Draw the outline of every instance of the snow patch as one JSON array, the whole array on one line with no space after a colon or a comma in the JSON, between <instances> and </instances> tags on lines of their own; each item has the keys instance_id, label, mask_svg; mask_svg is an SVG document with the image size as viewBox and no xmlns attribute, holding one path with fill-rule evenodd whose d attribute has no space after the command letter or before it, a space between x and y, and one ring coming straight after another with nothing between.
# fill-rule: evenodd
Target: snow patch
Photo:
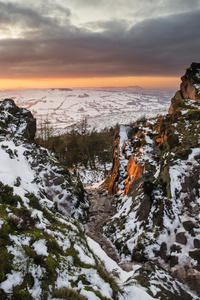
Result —
<instances>
[{"instance_id":1,"label":"snow patch","mask_svg":"<svg viewBox=\"0 0 200 300\"><path fill-rule=\"evenodd\" d=\"M21 272L19 272L12 270L12 273L7 274L7 279L3 282L0 284L0 289L1 287L4 291L4 292L8 293L12 293L13 286L14 287L18 285L22 284L23 280L23 276Z\"/></svg>"},{"instance_id":2,"label":"snow patch","mask_svg":"<svg viewBox=\"0 0 200 300\"><path fill-rule=\"evenodd\" d=\"M32 246L37 254L40 255L44 256L48 256L50 254L47 251L46 240L42 239L40 240L39 240L33 243Z\"/></svg>"}]
</instances>

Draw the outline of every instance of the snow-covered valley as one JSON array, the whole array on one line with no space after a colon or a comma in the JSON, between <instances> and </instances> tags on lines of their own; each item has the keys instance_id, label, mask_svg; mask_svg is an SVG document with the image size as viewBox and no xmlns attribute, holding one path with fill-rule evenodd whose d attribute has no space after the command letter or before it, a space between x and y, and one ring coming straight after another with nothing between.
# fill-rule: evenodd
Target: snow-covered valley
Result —
<instances>
[{"instance_id":1,"label":"snow-covered valley","mask_svg":"<svg viewBox=\"0 0 200 300\"><path fill-rule=\"evenodd\" d=\"M127 124L134 121L142 116L153 117L159 114L166 114L169 107L172 94L173 92L161 90L148 90L138 87L129 87L125 88L110 88L88 89L41 89L0 91L0 100L7 98L12 98L19 107L23 107L31 111L35 118L37 119L38 127L41 122L48 120L54 129L54 134L61 134L67 131L73 125L86 118L87 118L89 127L99 130L116 125L116 123Z\"/></svg>"}]
</instances>

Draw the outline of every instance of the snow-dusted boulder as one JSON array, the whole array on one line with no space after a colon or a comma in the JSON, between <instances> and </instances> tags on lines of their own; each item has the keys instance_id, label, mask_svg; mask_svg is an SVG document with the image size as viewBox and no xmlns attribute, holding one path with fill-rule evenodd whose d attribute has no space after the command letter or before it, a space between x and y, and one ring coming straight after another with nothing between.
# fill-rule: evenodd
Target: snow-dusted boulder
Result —
<instances>
[{"instance_id":1,"label":"snow-dusted boulder","mask_svg":"<svg viewBox=\"0 0 200 300\"><path fill-rule=\"evenodd\" d=\"M12 99L6 99L1 102L0 103L0 113L1 131L1 135L2 133L6 134L10 134L13 137L17 138L21 138L23 137L29 140L34 140L36 129L36 120L31 113L31 112L23 108L19 108Z\"/></svg>"}]
</instances>

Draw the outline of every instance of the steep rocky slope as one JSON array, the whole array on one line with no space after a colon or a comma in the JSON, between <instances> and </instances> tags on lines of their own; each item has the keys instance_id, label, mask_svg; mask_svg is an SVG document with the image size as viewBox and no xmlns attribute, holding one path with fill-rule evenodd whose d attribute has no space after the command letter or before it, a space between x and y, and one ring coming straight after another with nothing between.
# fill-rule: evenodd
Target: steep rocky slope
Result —
<instances>
[{"instance_id":1,"label":"steep rocky slope","mask_svg":"<svg viewBox=\"0 0 200 300\"><path fill-rule=\"evenodd\" d=\"M92 251L84 234L84 227L75 219L85 218L89 205L84 191L81 184L75 176L71 175L67 169L62 167L56 159L46 150L38 146L33 142L36 125L33 116L27 110L18 108L12 100L6 99L0 105L0 299L100 299L114 299L118 291L118 286L106 270L99 259Z\"/></svg>"},{"instance_id":2,"label":"steep rocky slope","mask_svg":"<svg viewBox=\"0 0 200 300\"><path fill-rule=\"evenodd\" d=\"M36 130L36 121L30 112L25 109L17 107L12 99L6 99L0 103L0 120L1 164L0 181L5 184L8 184L26 189L30 193L39 193L55 204L59 210L78 218L82 218L86 217L86 213L89 206L82 184L77 177L69 173L68 169L63 167L47 150L34 143L34 139Z\"/></svg>"},{"instance_id":3,"label":"steep rocky slope","mask_svg":"<svg viewBox=\"0 0 200 300\"><path fill-rule=\"evenodd\" d=\"M170 110L170 114L149 120L141 120L130 126L120 126L116 134L114 143L112 175L110 180L109 193L118 193L119 197L117 207L117 212L103 229L105 233L115 245L123 260L136 261L148 264L148 276L154 276L156 268L163 268L169 275L173 276L186 284L200 296L199 284L200 280L200 158L200 103L199 99L200 83L200 64L193 63L182 78L181 90L174 95ZM149 287L150 281L141 268L137 278L144 286ZM159 296L163 299L178 299L178 295L174 298L168 294L165 298L158 290L155 296ZM190 299L189 296L181 295L180 299Z\"/></svg>"}]
</instances>

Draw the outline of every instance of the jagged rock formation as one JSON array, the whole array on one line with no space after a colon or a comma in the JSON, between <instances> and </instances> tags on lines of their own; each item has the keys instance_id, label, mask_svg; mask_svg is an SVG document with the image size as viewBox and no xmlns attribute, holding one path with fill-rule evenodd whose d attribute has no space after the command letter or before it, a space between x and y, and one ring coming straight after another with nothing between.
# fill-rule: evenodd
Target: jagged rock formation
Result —
<instances>
[{"instance_id":1,"label":"jagged rock formation","mask_svg":"<svg viewBox=\"0 0 200 300\"><path fill-rule=\"evenodd\" d=\"M120 129L116 131L114 138L113 151L112 171L111 178L109 183L108 192L110 194L115 194L119 191L122 190L125 196L128 192L130 185L136 180L140 178L145 168L144 164L140 163L139 162L135 155L131 153L131 150L134 142L134 150L135 152L141 146L142 140L144 136L141 136L140 132L138 132L138 127L137 122L134 127L128 126L120 126ZM129 138L129 135L131 140L131 144L126 142ZM133 141L132 137L134 136L134 141Z\"/></svg>"},{"instance_id":2,"label":"jagged rock formation","mask_svg":"<svg viewBox=\"0 0 200 300\"><path fill-rule=\"evenodd\" d=\"M172 114L174 111L173 107L176 100L185 99L200 100L200 91L199 87L200 81L200 71L199 73L200 67L200 63L192 63L190 67L190 68L187 69L185 75L181 77L182 84L181 82L180 86L180 90L176 92L174 96L171 101L171 105L169 109L169 114Z\"/></svg>"},{"instance_id":3,"label":"jagged rock formation","mask_svg":"<svg viewBox=\"0 0 200 300\"><path fill-rule=\"evenodd\" d=\"M172 101L173 114L163 116L149 120L142 120L131 126L121 126L116 134L119 138L115 142L114 154L115 156L113 168L114 176L111 180L109 192L120 191L124 194L119 197L116 216L111 219L104 228L104 232L116 246L122 258L131 261L147 262L165 269L171 275L183 281L200 296L200 289L198 283L200 279L200 209L199 186L200 162L200 101L198 100L200 88L199 80L200 76L200 64L192 64L190 69L186 70L186 75L182 78L181 93L176 93L176 97ZM149 283L145 285L144 274L139 274L140 279L147 288ZM182 295L182 299L194 299L187 297ZM194 99L185 99L190 95ZM195 98L193 92L195 88Z\"/></svg>"}]
</instances>

